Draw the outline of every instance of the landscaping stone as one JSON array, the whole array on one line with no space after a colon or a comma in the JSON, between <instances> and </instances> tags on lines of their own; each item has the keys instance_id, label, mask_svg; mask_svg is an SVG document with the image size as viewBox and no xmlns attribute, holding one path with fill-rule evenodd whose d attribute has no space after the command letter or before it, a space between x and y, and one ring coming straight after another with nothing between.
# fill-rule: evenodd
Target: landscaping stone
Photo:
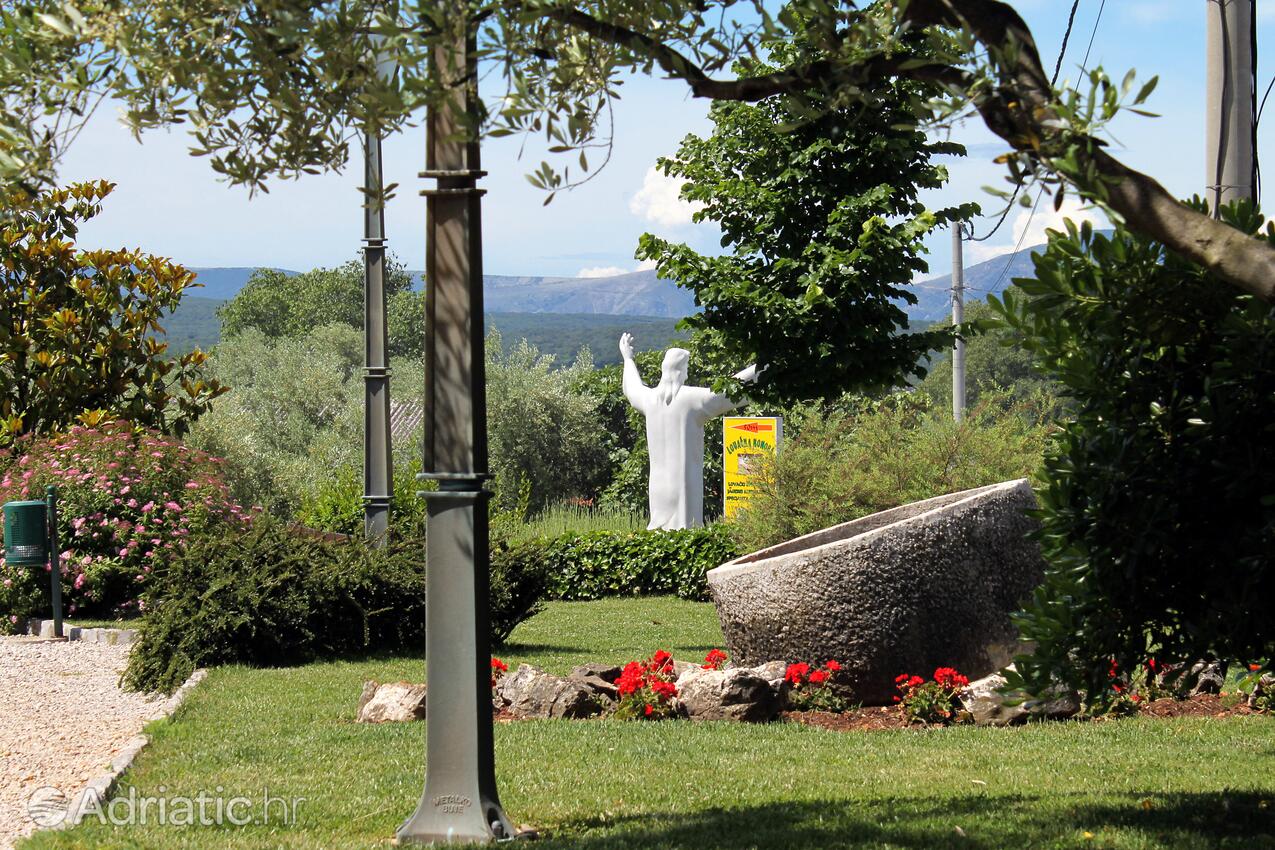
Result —
<instances>
[{"instance_id":1,"label":"landscaping stone","mask_svg":"<svg viewBox=\"0 0 1275 850\"><path fill-rule=\"evenodd\" d=\"M590 687L577 680L562 678L522 663L517 670L502 677L496 688L496 696L500 705L518 718L580 718L600 714L602 707L601 702Z\"/></svg>"},{"instance_id":2,"label":"landscaping stone","mask_svg":"<svg viewBox=\"0 0 1275 850\"><path fill-rule=\"evenodd\" d=\"M0 636L0 848L7 848L39 825L29 817L37 794L52 807L48 813L61 819L87 782L135 745L135 740L148 722L167 713L166 702L161 695L124 692L118 682L129 655L124 646L66 641L46 641L31 637Z\"/></svg>"},{"instance_id":3,"label":"landscaping stone","mask_svg":"<svg viewBox=\"0 0 1275 850\"><path fill-rule=\"evenodd\" d=\"M1008 682L1001 674L995 673L971 683L960 692L959 697L964 707L970 714L975 724L987 726L1006 726L1032 719L1064 719L1078 713L1081 707L1078 695L1074 693L1060 693L1052 700L1029 700L1013 705L1007 704L1007 698L998 691Z\"/></svg>"},{"instance_id":4,"label":"landscaping stone","mask_svg":"<svg viewBox=\"0 0 1275 850\"><path fill-rule=\"evenodd\" d=\"M404 722L424 719L426 715L426 685L401 682L379 684L374 681L368 681L364 684L357 711L357 721L363 723Z\"/></svg>"},{"instance_id":5,"label":"landscaping stone","mask_svg":"<svg viewBox=\"0 0 1275 850\"><path fill-rule=\"evenodd\" d=\"M1253 709L1257 708L1258 701L1263 697L1275 697L1275 674L1263 674L1255 684L1253 690L1249 695L1247 699L1247 704L1249 708Z\"/></svg>"},{"instance_id":6,"label":"landscaping stone","mask_svg":"<svg viewBox=\"0 0 1275 850\"><path fill-rule=\"evenodd\" d=\"M579 667L568 676L568 680L582 685L591 691L597 697L610 701L616 701L618 697L618 689L613 680L609 681L597 675L590 675L579 672Z\"/></svg>"},{"instance_id":7,"label":"landscaping stone","mask_svg":"<svg viewBox=\"0 0 1275 850\"><path fill-rule=\"evenodd\" d=\"M1219 694L1225 684L1226 668L1218 662L1207 662L1201 661L1193 665L1187 675L1187 680L1195 682L1190 692L1191 696L1202 694Z\"/></svg>"},{"instance_id":8,"label":"landscaping stone","mask_svg":"<svg viewBox=\"0 0 1275 850\"><path fill-rule=\"evenodd\" d=\"M783 682L782 673L777 681L768 678L769 668L734 668L723 670L709 670L697 666L686 669L677 679L678 700L685 713L693 720L729 720L747 722L766 722L775 718L783 706Z\"/></svg>"},{"instance_id":9,"label":"landscaping stone","mask_svg":"<svg viewBox=\"0 0 1275 850\"><path fill-rule=\"evenodd\" d=\"M708 572L708 581L731 657L742 666L773 660L819 662L835 658L845 668L839 680L849 699L867 704L886 705L896 693L894 678L903 672L926 675L939 666L951 666L976 679L1006 666L1019 646L1009 615L1040 582L1044 565L1038 546L1026 536L1039 525L1025 513L1037 504L1028 482L1018 480L934 498L856 520L742 557Z\"/></svg>"},{"instance_id":10,"label":"landscaping stone","mask_svg":"<svg viewBox=\"0 0 1275 850\"><path fill-rule=\"evenodd\" d=\"M568 678L579 679L591 677L597 677L609 683L613 683L617 681L622 671L621 666L598 663L587 663L573 668Z\"/></svg>"}]
</instances>

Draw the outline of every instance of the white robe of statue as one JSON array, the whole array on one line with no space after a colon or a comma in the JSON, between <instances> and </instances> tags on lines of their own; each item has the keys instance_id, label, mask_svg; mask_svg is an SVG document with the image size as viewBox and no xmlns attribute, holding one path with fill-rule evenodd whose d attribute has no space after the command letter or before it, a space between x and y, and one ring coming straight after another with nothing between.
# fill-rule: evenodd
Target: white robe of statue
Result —
<instances>
[{"instance_id":1,"label":"white robe of statue","mask_svg":"<svg viewBox=\"0 0 1275 850\"><path fill-rule=\"evenodd\" d=\"M688 374L689 352L679 348L668 349L664 357L660 382L655 388L644 385L633 358L632 336L627 333L621 337L620 350L624 359L622 387L625 397L645 418L650 461L649 488L650 529L671 530L698 527L703 525L703 476L704 430L707 422L736 408L739 403L706 388L685 386ZM745 381L755 378L756 368L751 366L734 376Z\"/></svg>"}]
</instances>

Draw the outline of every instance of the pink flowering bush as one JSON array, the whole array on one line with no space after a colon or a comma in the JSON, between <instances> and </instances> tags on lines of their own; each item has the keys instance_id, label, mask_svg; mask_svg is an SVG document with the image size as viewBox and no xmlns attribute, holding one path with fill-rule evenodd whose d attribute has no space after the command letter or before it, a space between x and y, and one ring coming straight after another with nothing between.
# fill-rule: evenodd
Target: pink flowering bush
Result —
<instances>
[{"instance_id":1,"label":"pink flowering bush","mask_svg":"<svg viewBox=\"0 0 1275 850\"><path fill-rule=\"evenodd\" d=\"M67 615L119 616L137 612L142 604L139 598L154 567L173 557L191 537L219 526L249 524L252 514L233 501L218 459L155 432L134 428L125 422L112 422L93 428L77 426L64 434L30 440L15 447L20 454L0 478L0 501L43 499L48 484L59 488L59 533L64 607ZM47 613L48 567L9 566L0 559L0 632L12 630L21 617Z\"/></svg>"}]
</instances>

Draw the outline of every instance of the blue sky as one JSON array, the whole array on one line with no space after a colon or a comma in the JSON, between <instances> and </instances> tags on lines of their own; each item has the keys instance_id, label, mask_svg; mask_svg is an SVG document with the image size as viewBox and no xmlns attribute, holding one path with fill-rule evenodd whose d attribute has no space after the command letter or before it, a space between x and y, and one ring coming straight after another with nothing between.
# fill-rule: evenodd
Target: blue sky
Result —
<instances>
[{"instance_id":1,"label":"blue sky","mask_svg":"<svg viewBox=\"0 0 1275 850\"><path fill-rule=\"evenodd\" d=\"M355 257L360 244L359 164L344 174L273 183L269 194L250 198L246 190L219 182L205 160L188 156L189 139L180 129L148 133L139 145L118 123L113 109L104 106L76 142L59 171L62 182L102 177L120 184L101 216L81 231L82 247L138 247L191 266L276 266L301 270L338 264ZM714 228L689 223L689 211L675 199L676 188L651 172L657 156L673 153L684 134L708 134L707 103L689 98L683 84L668 80L634 79L626 84L616 112L616 144L611 164L593 181L542 206L544 196L523 177L541 158L531 153L519 161L516 138L485 142L484 263L488 274L563 275L614 273L638 268L633 253L639 235L648 230L707 251L718 250ZM1161 77L1150 106L1161 118L1124 117L1114 128L1116 154L1131 166L1150 173L1180 197L1202 191L1204 163L1203 125L1205 0L1108 0L1093 40L1089 66L1103 65L1115 79L1134 67L1142 78ZM402 185L386 211L391 250L412 268L423 267L424 182L415 178L423 163L424 130L417 128L385 141L386 178ZM977 199L989 213L999 209L980 187L1003 184L1004 169L991 162L1006 147L976 123L955 133L970 149L967 159L950 161L951 184L925 199L934 206ZM1010 251L1022 234L1024 247L1041 241L1044 228L1059 221L1046 202L1033 219L1016 210L992 241L967 249L967 265ZM1056 57L1070 4L1062 0L1022 0L1013 4L1028 19L1047 63ZM1076 80L1102 0L1081 0L1061 77ZM1259 0L1259 50L1275 42L1275 0ZM930 238L932 274L946 273L950 262L949 238L944 231ZM1275 182L1275 108L1269 126L1258 149ZM1274 52L1258 65L1263 88L1275 66ZM1065 211L1075 216L1092 215L1069 205ZM976 232L985 233L990 222L978 222Z\"/></svg>"}]
</instances>

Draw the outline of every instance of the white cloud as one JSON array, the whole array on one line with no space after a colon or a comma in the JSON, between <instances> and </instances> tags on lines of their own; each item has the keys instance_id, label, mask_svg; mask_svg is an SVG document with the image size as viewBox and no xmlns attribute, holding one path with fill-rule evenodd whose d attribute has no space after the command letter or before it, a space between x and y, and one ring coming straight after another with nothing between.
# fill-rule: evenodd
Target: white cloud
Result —
<instances>
[{"instance_id":1,"label":"white cloud","mask_svg":"<svg viewBox=\"0 0 1275 850\"><path fill-rule=\"evenodd\" d=\"M668 227L684 226L691 223L693 214L704 207L701 202L686 202L679 198L679 193L685 181L662 173L654 165L646 171L642 186L630 200L629 208L632 213L648 221Z\"/></svg>"},{"instance_id":2,"label":"white cloud","mask_svg":"<svg viewBox=\"0 0 1275 850\"><path fill-rule=\"evenodd\" d=\"M595 278L610 277L654 269L657 264L651 260L642 260L634 269L628 269L617 266L606 266L586 267L577 272L576 278Z\"/></svg>"},{"instance_id":3,"label":"white cloud","mask_svg":"<svg viewBox=\"0 0 1275 850\"><path fill-rule=\"evenodd\" d=\"M1086 220L1098 227L1108 226L1105 215L1093 207L1084 205L1078 198L1067 197L1058 211L1054 211L1052 197L1043 197L1040 202L1033 217L1030 207L1019 210L1012 218L1012 238L1006 244L990 245L980 242L965 243L965 265L972 265L1014 252L1017 245L1020 250L1043 244L1047 241L1046 229L1064 230L1064 219L1070 219L1078 225Z\"/></svg>"},{"instance_id":4,"label":"white cloud","mask_svg":"<svg viewBox=\"0 0 1275 850\"><path fill-rule=\"evenodd\" d=\"M581 269L576 276L580 278L593 278L610 277L620 275L627 274L629 270L615 266L599 266L597 267L589 267Z\"/></svg>"}]
</instances>

